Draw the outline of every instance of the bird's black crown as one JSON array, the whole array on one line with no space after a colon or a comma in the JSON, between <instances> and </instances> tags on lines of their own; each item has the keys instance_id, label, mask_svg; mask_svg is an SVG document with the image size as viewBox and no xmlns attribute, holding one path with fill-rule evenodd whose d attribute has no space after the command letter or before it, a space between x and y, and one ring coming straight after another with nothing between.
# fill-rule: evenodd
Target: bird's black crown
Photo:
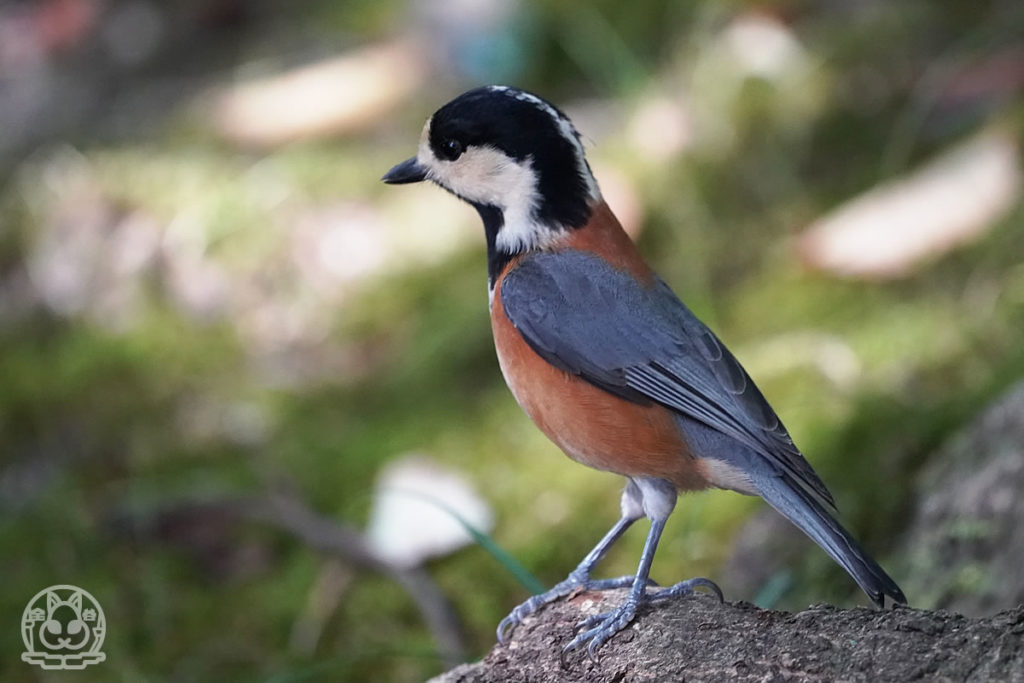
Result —
<instances>
[{"instance_id":1,"label":"bird's black crown","mask_svg":"<svg viewBox=\"0 0 1024 683\"><path fill-rule=\"evenodd\" d=\"M529 159L537 176L538 204L535 208L537 221L553 227L579 227L586 223L590 213L589 203L596 191L577 132L567 117L557 108L536 95L518 89L502 86L486 86L466 92L442 107L431 118L428 143L437 158L454 161L470 146L491 146L519 162Z\"/></svg>"}]
</instances>

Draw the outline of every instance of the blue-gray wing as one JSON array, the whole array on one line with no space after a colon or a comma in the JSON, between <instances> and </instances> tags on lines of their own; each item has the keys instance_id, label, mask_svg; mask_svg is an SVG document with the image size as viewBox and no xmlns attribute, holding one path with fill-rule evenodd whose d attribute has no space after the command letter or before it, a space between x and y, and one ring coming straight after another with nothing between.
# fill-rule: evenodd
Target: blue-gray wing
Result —
<instances>
[{"instance_id":1,"label":"blue-gray wing","mask_svg":"<svg viewBox=\"0 0 1024 683\"><path fill-rule=\"evenodd\" d=\"M743 444L834 507L833 498L792 441L778 417L738 361L719 340L672 292L660 278L649 288L590 253L568 250L528 255L507 274L501 284L501 301L507 317L537 354L560 369L573 373L601 388L635 402L654 401L701 422ZM704 455L728 459L728 453Z\"/></svg>"}]
</instances>

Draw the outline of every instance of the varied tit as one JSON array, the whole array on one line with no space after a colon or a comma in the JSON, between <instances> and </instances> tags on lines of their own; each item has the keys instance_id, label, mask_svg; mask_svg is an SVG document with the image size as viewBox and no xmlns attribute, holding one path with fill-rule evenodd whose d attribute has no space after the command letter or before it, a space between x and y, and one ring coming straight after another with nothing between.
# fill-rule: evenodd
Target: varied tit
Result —
<instances>
[{"instance_id":1,"label":"varied tit","mask_svg":"<svg viewBox=\"0 0 1024 683\"><path fill-rule=\"evenodd\" d=\"M517 606L498 626L498 640L504 643L518 623L541 606L577 591L630 587L627 599L612 611L587 619L564 651L586 646L591 658L605 642L634 619L640 605L688 594L700 586L722 595L710 580L697 577L660 590L650 586L649 573L655 550L679 492L715 487L760 496L807 534L847 571L874 603L907 602L900 588L829 513L835 508L831 494L792 441L783 424L737 359L648 266L601 196L575 127L559 109L537 96L508 86L486 86L466 92L439 109L425 124L416 156L393 167L382 179L394 185L429 180L472 205L480 214L486 234L491 322L500 368L515 399L540 429L574 461L626 477L619 520L563 582ZM651 523L636 575L604 580L590 578L595 566L630 525L643 516Z\"/></svg>"}]
</instances>

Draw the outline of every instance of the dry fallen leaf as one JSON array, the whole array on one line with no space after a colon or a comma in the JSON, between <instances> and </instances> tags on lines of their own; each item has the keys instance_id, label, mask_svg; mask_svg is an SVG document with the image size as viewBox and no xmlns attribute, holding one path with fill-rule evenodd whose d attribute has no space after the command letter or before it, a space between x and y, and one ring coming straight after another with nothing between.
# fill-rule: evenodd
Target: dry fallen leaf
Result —
<instances>
[{"instance_id":1,"label":"dry fallen leaf","mask_svg":"<svg viewBox=\"0 0 1024 683\"><path fill-rule=\"evenodd\" d=\"M236 144L260 147L273 146L296 140L348 133L364 129L375 123L413 91L426 77L427 64L412 41L403 40L359 49L335 58L302 67L288 72L235 87L220 96L214 107L214 126L221 135Z\"/></svg>"},{"instance_id":2,"label":"dry fallen leaf","mask_svg":"<svg viewBox=\"0 0 1024 683\"><path fill-rule=\"evenodd\" d=\"M1021 165L1016 138L1006 133L987 131L950 150L910 175L882 184L847 202L810 226L798 240L798 249L802 260L811 267L845 277L881 280L906 276L925 260L934 258L981 236L1017 202L1021 191Z\"/></svg>"}]
</instances>

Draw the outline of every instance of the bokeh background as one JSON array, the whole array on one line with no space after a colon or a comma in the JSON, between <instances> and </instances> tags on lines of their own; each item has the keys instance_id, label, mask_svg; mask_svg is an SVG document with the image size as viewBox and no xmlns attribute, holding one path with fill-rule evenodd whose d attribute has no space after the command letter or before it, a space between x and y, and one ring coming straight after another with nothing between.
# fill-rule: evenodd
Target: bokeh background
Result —
<instances>
[{"instance_id":1,"label":"bokeh background","mask_svg":"<svg viewBox=\"0 0 1024 683\"><path fill-rule=\"evenodd\" d=\"M569 462L526 420L501 381L489 333L483 236L474 212L432 186L385 187L377 180L391 165L413 154L424 119L469 86L501 81L534 90L561 106L577 122L605 195L661 274L742 359L837 498L844 521L895 575L917 607L948 606L985 586L983 566L936 585L908 549L906 535L925 492L922 475L970 420L1024 376L1024 245L1020 143L1024 105L1024 6L1019 1L691 2L432 0L26 0L0 4L0 590L0 679L68 680L21 662L20 617L30 598L49 584L72 583L92 592L106 612L106 662L73 675L75 680L192 681L420 680L489 649L498 619L529 594L502 548L544 585L562 579L616 518L621 480ZM852 607L867 602L841 570L753 499L717 491L682 497L652 571L663 584L699 574L716 578L729 597L792 610L823 600ZM609 576L632 572L645 535L638 524L601 567ZM486 536L458 550L443 520L467 521ZM435 525L424 510L445 508Z\"/></svg>"}]
</instances>

